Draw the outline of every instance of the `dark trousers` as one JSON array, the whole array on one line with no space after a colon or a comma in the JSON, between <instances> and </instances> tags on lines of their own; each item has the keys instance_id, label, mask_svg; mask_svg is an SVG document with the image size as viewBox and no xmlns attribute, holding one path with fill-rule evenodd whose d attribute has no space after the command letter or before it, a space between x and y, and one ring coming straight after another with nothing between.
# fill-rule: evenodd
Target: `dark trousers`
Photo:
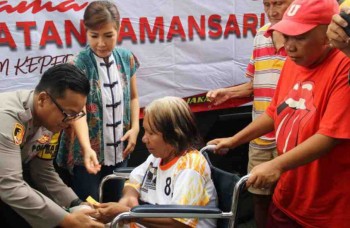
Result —
<instances>
[{"instance_id":1,"label":"dark trousers","mask_svg":"<svg viewBox=\"0 0 350 228\"><path fill-rule=\"evenodd\" d=\"M73 173L72 184L72 188L81 200L85 201L88 196L93 197L97 202L99 199L99 185L102 179L106 176L113 173L113 170L117 168L126 167L127 165L127 160L122 161L124 162L119 163L114 166L102 166L100 172L95 175L93 174L89 174L84 166L74 166ZM105 202L116 202L122 196L122 192L124 185L124 181L120 180L110 180L104 185L103 200Z\"/></svg>"},{"instance_id":2,"label":"dark trousers","mask_svg":"<svg viewBox=\"0 0 350 228\"><path fill-rule=\"evenodd\" d=\"M0 200L0 220L1 222L0 227L13 228L30 228L31 226L26 221L26 220L19 215L9 206Z\"/></svg>"}]
</instances>

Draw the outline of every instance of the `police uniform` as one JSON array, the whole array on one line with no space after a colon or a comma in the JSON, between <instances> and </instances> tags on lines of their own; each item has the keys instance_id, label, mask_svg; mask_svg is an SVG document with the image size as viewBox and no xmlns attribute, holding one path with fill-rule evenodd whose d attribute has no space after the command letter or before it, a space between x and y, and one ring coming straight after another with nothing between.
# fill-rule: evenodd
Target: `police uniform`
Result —
<instances>
[{"instance_id":1,"label":"police uniform","mask_svg":"<svg viewBox=\"0 0 350 228\"><path fill-rule=\"evenodd\" d=\"M33 107L34 91L26 91L22 91L3 93L0 94L0 118L1 122L0 129L0 196L1 200L8 205L28 222L32 227L52 227L57 226L67 213L62 207L69 207L72 202L78 198L76 194L68 187L64 184L54 169L52 159L45 159L42 152L51 147L49 143L53 134L43 127L33 126L33 119L32 115ZM22 170L22 164L29 169L30 176L35 188L34 190L27 182L23 180Z\"/></svg>"}]
</instances>

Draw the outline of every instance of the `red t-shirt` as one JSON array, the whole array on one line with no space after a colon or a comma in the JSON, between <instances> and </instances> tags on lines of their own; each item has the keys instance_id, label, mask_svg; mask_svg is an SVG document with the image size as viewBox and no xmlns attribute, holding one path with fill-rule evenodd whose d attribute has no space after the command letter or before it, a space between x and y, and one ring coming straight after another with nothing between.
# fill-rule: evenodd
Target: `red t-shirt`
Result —
<instances>
[{"instance_id":1,"label":"red t-shirt","mask_svg":"<svg viewBox=\"0 0 350 228\"><path fill-rule=\"evenodd\" d=\"M350 227L350 93L349 79L350 59L337 50L332 50L324 61L316 67L311 69L297 65L287 57L273 100L266 112L274 120L278 153L281 155L289 151L316 133L325 135L330 137L344 140L324 156L310 163L284 173L279 180L274 193L273 199L276 206L289 216L301 224L308 227Z\"/></svg>"}]
</instances>

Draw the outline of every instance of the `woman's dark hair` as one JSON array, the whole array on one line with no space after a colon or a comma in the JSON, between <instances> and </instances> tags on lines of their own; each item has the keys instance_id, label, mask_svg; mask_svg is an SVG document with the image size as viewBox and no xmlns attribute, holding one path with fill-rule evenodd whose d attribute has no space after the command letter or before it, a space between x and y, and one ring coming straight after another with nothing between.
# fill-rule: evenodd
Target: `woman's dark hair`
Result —
<instances>
[{"instance_id":1,"label":"woman's dark hair","mask_svg":"<svg viewBox=\"0 0 350 228\"><path fill-rule=\"evenodd\" d=\"M45 71L38 84L35 89L35 92L38 93L44 91L48 91L53 98L63 98L67 89L69 89L75 92L82 94L86 96L90 93L90 86L89 81L84 73L75 66L68 63L63 63L65 64L60 64L52 67Z\"/></svg>"},{"instance_id":2,"label":"woman's dark hair","mask_svg":"<svg viewBox=\"0 0 350 228\"><path fill-rule=\"evenodd\" d=\"M84 24L87 30L88 29L98 29L103 25L111 22L115 22L117 31L119 30L120 24L120 15L117 6L111 2L107 1L94 1L89 4L85 10L84 15Z\"/></svg>"},{"instance_id":3,"label":"woman's dark hair","mask_svg":"<svg viewBox=\"0 0 350 228\"><path fill-rule=\"evenodd\" d=\"M184 150L197 149L201 146L202 140L199 133L194 115L190 109L188 105L182 98L176 97L171 97L169 96L155 100L148 105L144 110L145 116L148 120L150 128L153 132L158 132L162 133L164 141L169 144L173 146L176 150L176 155L178 155L184 151Z\"/></svg>"}]
</instances>

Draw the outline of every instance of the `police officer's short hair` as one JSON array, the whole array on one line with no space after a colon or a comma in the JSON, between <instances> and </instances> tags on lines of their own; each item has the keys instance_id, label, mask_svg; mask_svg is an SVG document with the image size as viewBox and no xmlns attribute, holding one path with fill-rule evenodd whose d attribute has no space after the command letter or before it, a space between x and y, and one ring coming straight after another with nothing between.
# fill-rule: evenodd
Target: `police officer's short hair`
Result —
<instances>
[{"instance_id":1,"label":"police officer's short hair","mask_svg":"<svg viewBox=\"0 0 350 228\"><path fill-rule=\"evenodd\" d=\"M85 73L80 70L75 66L69 63L63 63L65 64L60 64L52 67L45 71L43 75L35 89L36 93L44 91L50 92L48 93L55 98L60 98L64 97L66 89L69 89L75 92L82 94L86 96L90 93L90 86L89 81Z\"/></svg>"}]
</instances>

